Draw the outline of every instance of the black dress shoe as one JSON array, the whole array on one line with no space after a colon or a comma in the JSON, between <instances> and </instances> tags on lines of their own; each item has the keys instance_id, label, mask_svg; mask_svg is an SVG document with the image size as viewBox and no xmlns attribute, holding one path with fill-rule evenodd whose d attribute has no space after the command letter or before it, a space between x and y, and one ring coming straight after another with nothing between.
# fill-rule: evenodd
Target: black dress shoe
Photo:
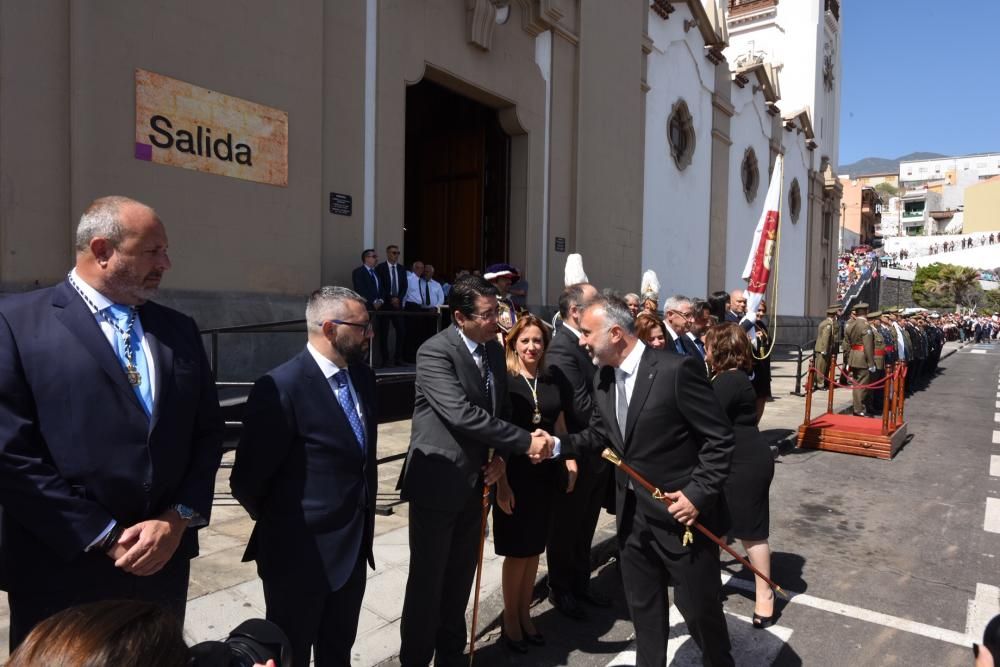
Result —
<instances>
[{"instance_id":1,"label":"black dress shoe","mask_svg":"<svg viewBox=\"0 0 1000 667\"><path fill-rule=\"evenodd\" d=\"M608 597L602 595L592 590L589 589L582 594L577 596L577 599L581 600L593 606L601 608L610 608L612 605L612 600Z\"/></svg>"},{"instance_id":2,"label":"black dress shoe","mask_svg":"<svg viewBox=\"0 0 1000 667\"><path fill-rule=\"evenodd\" d=\"M552 591L549 595L549 600L556 609L567 616L576 620L585 620L587 615L573 594L565 593L559 593Z\"/></svg>"},{"instance_id":3,"label":"black dress shoe","mask_svg":"<svg viewBox=\"0 0 1000 667\"><path fill-rule=\"evenodd\" d=\"M522 634L526 642L531 645L538 646L544 646L546 643L544 635L537 632L533 634L527 632L522 625Z\"/></svg>"}]
</instances>

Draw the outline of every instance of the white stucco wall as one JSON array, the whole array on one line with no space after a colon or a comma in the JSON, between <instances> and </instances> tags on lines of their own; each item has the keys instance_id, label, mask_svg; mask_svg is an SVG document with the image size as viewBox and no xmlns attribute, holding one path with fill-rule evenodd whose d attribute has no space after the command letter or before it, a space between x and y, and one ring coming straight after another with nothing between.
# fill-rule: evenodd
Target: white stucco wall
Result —
<instances>
[{"instance_id":1,"label":"white stucco wall","mask_svg":"<svg viewBox=\"0 0 1000 667\"><path fill-rule=\"evenodd\" d=\"M653 49L647 60L647 83L650 88L646 96L642 266L634 268L636 289L644 269L655 270L661 283L661 304L665 297L678 293L693 297L706 295L709 245L709 201L711 184L712 102L715 67L704 57L704 43L698 30L683 31L683 22L692 18L686 5L676 4L677 11L666 22L651 12L649 19L649 34L653 41ZM667 123L673 106L679 98L685 101L692 116L696 138L693 160L684 170L679 170L670 154L667 132Z\"/></svg>"},{"instance_id":2,"label":"white stucco wall","mask_svg":"<svg viewBox=\"0 0 1000 667\"><path fill-rule=\"evenodd\" d=\"M735 111L731 121L730 137L733 141L730 154L726 267L725 285L728 290L744 287L742 276L755 229L761 216L769 183L769 174L771 117L767 113L762 92L752 92L758 78L752 76L751 81L741 88L733 84L731 100ZM743 189L742 176L742 164L745 152L749 146L753 148L757 157L760 180L755 198L749 203Z\"/></svg>"},{"instance_id":3,"label":"white stucco wall","mask_svg":"<svg viewBox=\"0 0 1000 667\"><path fill-rule=\"evenodd\" d=\"M806 314L806 283L807 267L809 186L808 177L810 166L815 157L814 152L806 148L806 134L794 131L783 131L784 169L784 188L782 194L782 209L778 277L778 313L782 315L797 316ZM788 205L788 196L794 179L798 179L801 202L801 208L798 220L793 222ZM835 267L829 267L830 272L835 271ZM822 263L822 257L815 260Z\"/></svg>"}]
</instances>

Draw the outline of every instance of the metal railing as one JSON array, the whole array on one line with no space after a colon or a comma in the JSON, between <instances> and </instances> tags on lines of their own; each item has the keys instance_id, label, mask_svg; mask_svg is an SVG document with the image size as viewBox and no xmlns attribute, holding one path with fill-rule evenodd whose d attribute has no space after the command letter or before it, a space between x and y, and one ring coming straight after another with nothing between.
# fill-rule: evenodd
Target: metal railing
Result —
<instances>
[{"instance_id":1,"label":"metal railing","mask_svg":"<svg viewBox=\"0 0 1000 667\"><path fill-rule=\"evenodd\" d=\"M204 329L200 331L201 335L209 337L210 366L217 389L251 389L255 383L248 381L224 381L218 379L221 339L228 334L265 334L306 332L306 319L296 319ZM446 306L435 310L421 311L413 310L391 311L372 310L368 311L373 321L383 318L434 319L433 331L428 327L427 333L432 334L438 332L450 323L450 311ZM241 420L227 420L224 424L226 433L223 450L234 451L244 424ZM376 376L376 385L384 385L409 382L415 377L415 370L409 369ZM392 515L394 506L403 503L396 492L387 502L376 503L375 512L380 515ZM401 452L376 459L377 466L403 460L407 453ZM373 365L375 344L369 347L369 364ZM225 462L222 467L232 467L231 463ZM381 325L376 325L377 332Z\"/></svg>"},{"instance_id":2,"label":"metal railing","mask_svg":"<svg viewBox=\"0 0 1000 667\"><path fill-rule=\"evenodd\" d=\"M776 377L794 377L795 381L795 389L789 393L798 396L804 396L802 388L802 382L803 378L808 372L808 365L807 361L812 354L816 341L814 338L803 345L788 343L774 343L774 349L785 348L790 349L790 354L795 358L796 364L796 370L794 375L782 374L771 374L772 379ZM805 365L805 371L803 371L803 365Z\"/></svg>"}]
</instances>

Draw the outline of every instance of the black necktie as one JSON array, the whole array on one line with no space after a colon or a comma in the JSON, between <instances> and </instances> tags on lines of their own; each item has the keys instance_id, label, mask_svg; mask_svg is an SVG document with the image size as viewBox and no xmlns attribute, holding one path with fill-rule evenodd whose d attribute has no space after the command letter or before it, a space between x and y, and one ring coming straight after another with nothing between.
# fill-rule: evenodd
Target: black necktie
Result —
<instances>
[{"instance_id":1,"label":"black necktie","mask_svg":"<svg viewBox=\"0 0 1000 667\"><path fill-rule=\"evenodd\" d=\"M475 349L480 361L480 365L479 369L481 376L481 382L491 414L492 412L493 404L491 392L491 376L488 363L486 348L484 344L480 343Z\"/></svg>"},{"instance_id":2,"label":"black necktie","mask_svg":"<svg viewBox=\"0 0 1000 667\"><path fill-rule=\"evenodd\" d=\"M430 305L429 288L429 283L424 279L424 305Z\"/></svg>"}]
</instances>

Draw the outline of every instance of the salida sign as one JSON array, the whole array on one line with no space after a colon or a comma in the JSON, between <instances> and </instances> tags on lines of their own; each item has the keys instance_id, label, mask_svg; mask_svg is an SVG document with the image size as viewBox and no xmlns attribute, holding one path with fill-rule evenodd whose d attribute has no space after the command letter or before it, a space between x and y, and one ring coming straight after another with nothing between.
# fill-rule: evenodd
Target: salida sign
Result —
<instances>
[{"instance_id":1,"label":"salida sign","mask_svg":"<svg viewBox=\"0 0 1000 667\"><path fill-rule=\"evenodd\" d=\"M136 69L136 103L135 154L136 159L281 186L287 186L287 148L288 126L287 113L249 101L219 93L142 69Z\"/></svg>"}]
</instances>

